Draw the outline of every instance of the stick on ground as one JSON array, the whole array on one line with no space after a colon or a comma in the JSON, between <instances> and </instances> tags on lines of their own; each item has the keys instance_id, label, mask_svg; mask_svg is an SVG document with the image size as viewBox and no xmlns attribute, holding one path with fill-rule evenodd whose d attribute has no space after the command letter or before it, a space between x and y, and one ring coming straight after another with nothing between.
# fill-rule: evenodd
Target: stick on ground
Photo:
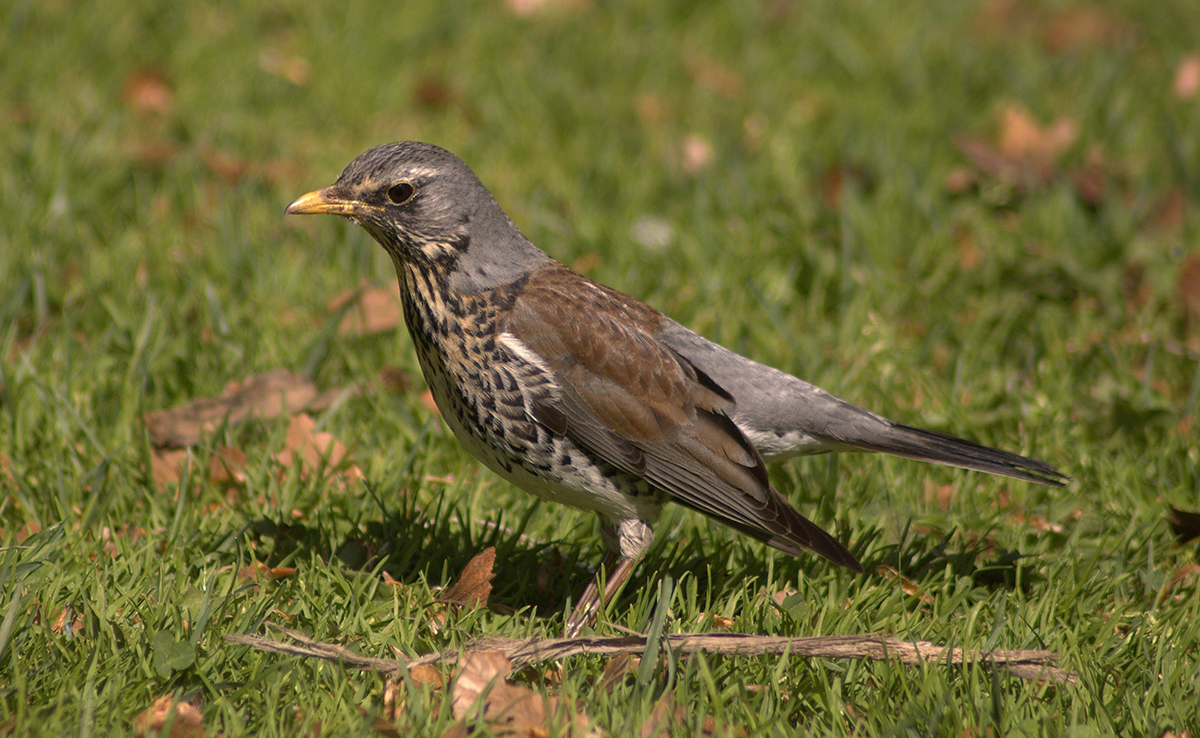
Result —
<instances>
[{"instance_id":1,"label":"stick on ground","mask_svg":"<svg viewBox=\"0 0 1200 738\"><path fill-rule=\"evenodd\" d=\"M675 634L663 637L668 649L686 653L699 652L724 655L754 656L785 653L806 658L896 660L906 664L942 663L950 665L981 664L999 667L1020 678L1076 685L1080 682L1076 673L1057 666L1057 655L1047 650L1011 650L975 651L943 646L926 641L907 641L882 635L806 637L786 637L723 633ZM614 656L622 653L642 654L646 646L646 638L638 636L601 637L597 636L534 640L487 638L473 640L463 649L430 654L406 660L381 659L364 656L334 644L315 641L296 631L271 625L292 642L287 642L256 635L226 635L228 641L262 651L334 661L358 668L389 674L424 664L455 664L463 653L474 651L500 651L516 666L530 663L552 661L583 654Z\"/></svg>"}]
</instances>

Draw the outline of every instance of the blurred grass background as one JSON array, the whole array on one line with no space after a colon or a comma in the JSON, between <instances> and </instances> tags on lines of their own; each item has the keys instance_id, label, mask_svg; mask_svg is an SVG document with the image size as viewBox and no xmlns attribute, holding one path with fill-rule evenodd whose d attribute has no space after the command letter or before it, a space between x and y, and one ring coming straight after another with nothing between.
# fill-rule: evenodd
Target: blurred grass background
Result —
<instances>
[{"instance_id":1,"label":"blurred grass background","mask_svg":"<svg viewBox=\"0 0 1200 738\"><path fill-rule=\"evenodd\" d=\"M330 182L355 155L375 144L413 138L443 145L467 161L527 235L555 257L757 360L783 368L880 413L1052 461L1076 480L1061 491L879 457L845 456L795 461L771 470L776 484L811 516L857 544L865 562L895 567L921 585L918 598L883 576L851 577L812 559L793 561L679 510L665 516L654 550L607 619L644 633L664 574L678 580L671 630L711 630L710 613L733 618L735 631L789 635L888 633L975 648L1052 648L1081 678L1081 687L1029 683L975 668L678 656L651 681L600 687L601 659L573 659L542 688L572 698L608 735L633 735L665 692L687 709L677 734L766 735L1176 734L1200 726L1200 616L1195 547L1174 544L1166 507L1200 508L1200 237L1200 99L1186 77L1200 50L1196 2L667 2L156 3L14 0L0 14L0 528L0 732L13 735L124 735L159 695L196 703L213 735L365 735L383 709L379 677L230 646L221 637L280 623L379 657L432 651L481 635L553 635L600 553L594 522L581 513L537 505L475 464L420 402L419 371L404 329L366 336L339 335L328 302L360 284L391 281L391 264L365 234L333 219L283 219L290 199ZM223 428L192 450L202 473L218 447L244 449L247 479L232 489L199 472L167 485L154 482L144 413L219 393L230 381L281 367L311 373L319 388L363 387L315 416L366 474L362 484L290 472L277 461L286 419ZM486 544L499 548L494 602L523 610L513 617L477 609L436 628L428 614L440 586ZM414 687L395 723L403 734L442 735L453 721L441 694ZM274 582L238 576L257 561L299 570ZM990 169L977 144L1008 158ZM408 389L384 378L418 376Z\"/></svg>"}]
</instances>

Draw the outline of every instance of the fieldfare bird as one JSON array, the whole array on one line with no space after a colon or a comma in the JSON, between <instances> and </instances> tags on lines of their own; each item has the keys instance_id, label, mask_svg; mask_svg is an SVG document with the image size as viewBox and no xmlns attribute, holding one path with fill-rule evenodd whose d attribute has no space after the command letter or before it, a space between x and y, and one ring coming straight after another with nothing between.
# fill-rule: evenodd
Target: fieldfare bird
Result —
<instances>
[{"instance_id":1,"label":"fieldfare bird","mask_svg":"<svg viewBox=\"0 0 1200 738\"><path fill-rule=\"evenodd\" d=\"M333 185L302 196L287 207L287 214L336 214L360 224L386 250L396 267L406 320L422 371L447 425L475 456L499 475L536 497L597 513L606 549L607 593L614 593L652 542L652 527L666 501L677 502L794 556L804 548L858 573L863 568L843 544L798 513L770 484L764 460L840 450L874 451L1059 486L1069 479L1049 464L933 431L904 426L853 405L795 377L743 357L709 341L639 301L571 271L527 240L468 166L452 154L428 143L404 142L373 147L350 163ZM602 602L594 580L568 619L568 633L577 634Z\"/></svg>"}]
</instances>

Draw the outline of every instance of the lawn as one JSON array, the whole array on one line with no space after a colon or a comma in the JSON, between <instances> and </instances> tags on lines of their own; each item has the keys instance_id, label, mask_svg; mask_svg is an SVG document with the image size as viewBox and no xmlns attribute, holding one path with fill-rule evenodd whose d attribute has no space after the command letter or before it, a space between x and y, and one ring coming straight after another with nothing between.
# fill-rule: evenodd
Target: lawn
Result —
<instances>
[{"instance_id":1,"label":"lawn","mask_svg":"<svg viewBox=\"0 0 1200 738\"><path fill-rule=\"evenodd\" d=\"M529 734L682 735L1179 735L1200 730L1200 563L1169 523L1171 509L1200 510L1200 26L1195 2L708 2L525 1L201 3L12 1L0 15L0 415L0 735L298 736L494 734L502 725L452 703L468 680L446 664L389 677L342 663L257 651L226 636L282 638L276 626L371 657L397 659L457 649L478 637L555 638L602 552L591 516L536 502L478 465L440 423L389 297L393 266L362 230L332 218L284 218L291 199L331 182L352 158L375 144L408 139L436 142L467 161L533 243L586 275L640 298L708 337L889 417L1050 461L1074 479L1062 490L876 455L841 454L783 462L770 470L775 487L859 554L869 573L854 576L810 555L796 560L675 507L663 517L653 549L592 631L598 635L720 633L789 636L886 635L976 650L1049 649L1077 684L1025 679L985 665L682 653L653 637L640 662L582 655L520 668L496 689L560 698L560 711ZM265 375L287 371L290 401L166 439L162 411L200 400L220 405ZM486 606L442 590L490 546L497 552ZM151 715L161 699L181 703L170 729Z\"/></svg>"}]
</instances>

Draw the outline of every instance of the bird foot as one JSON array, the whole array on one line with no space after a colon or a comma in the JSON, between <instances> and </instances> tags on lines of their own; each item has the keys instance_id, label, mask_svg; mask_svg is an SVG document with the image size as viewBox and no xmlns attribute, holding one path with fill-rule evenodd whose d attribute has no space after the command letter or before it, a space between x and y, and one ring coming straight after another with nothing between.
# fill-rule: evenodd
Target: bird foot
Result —
<instances>
[{"instance_id":1,"label":"bird foot","mask_svg":"<svg viewBox=\"0 0 1200 738\"><path fill-rule=\"evenodd\" d=\"M577 638L585 625L592 624L603 605L613 598L630 575L637 562L636 559L619 558L616 554L608 553L595 577L587 586L568 619L565 628L565 638ZM601 578L610 571L611 573L601 587Z\"/></svg>"}]
</instances>

